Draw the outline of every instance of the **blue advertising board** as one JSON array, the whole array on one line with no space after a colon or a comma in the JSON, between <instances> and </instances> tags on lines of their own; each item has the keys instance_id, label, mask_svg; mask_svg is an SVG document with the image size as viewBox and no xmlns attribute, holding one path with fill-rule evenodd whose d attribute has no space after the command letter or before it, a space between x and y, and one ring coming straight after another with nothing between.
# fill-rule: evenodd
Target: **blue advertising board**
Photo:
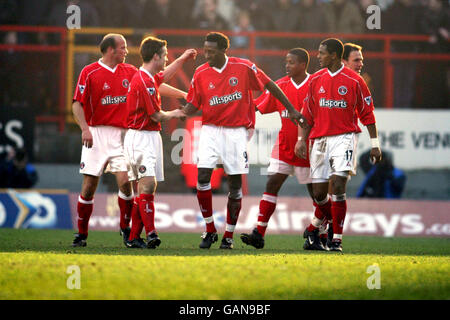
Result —
<instances>
[{"instance_id":1,"label":"blue advertising board","mask_svg":"<svg viewBox=\"0 0 450 320\"><path fill-rule=\"evenodd\" d=\"M15 228L59 229L72 229L72 224L68 192L56 190L50 191L32 189L28 190L0 189L0 227Z\"/></svg>"}]
</instances>

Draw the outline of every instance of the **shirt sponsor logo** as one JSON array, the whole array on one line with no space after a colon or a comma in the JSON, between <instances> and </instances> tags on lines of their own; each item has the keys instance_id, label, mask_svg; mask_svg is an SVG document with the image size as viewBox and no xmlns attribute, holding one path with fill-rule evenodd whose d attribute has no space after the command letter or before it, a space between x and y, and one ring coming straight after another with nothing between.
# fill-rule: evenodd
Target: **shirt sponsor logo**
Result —
<instances>
[{"instance_id":1,"label":"shirt sponsor logo","mask_svg":"<svg viewBox=\"0 0 450 320\"><path fill-rule=\"evenodd\" d=\"M364 100L367 104L368 105L372 104L371 103L371 96L367 96L369 97L365 97Z\"/></svg>"},{"instance_id":2,"label":"shirt sponsor logo","mask_svg":"<svg viewBox=\"0 0 450 320\"><path fill-rule=\"evenodd\" d=\"M341 95L345 95L347 92L348 91L346 87L344 86L340 86L338 89L338 93Z\"/></svg>"},{"instance_id":3,"label":"shirt sponsor logo","mask_svg":"<svg viewBox=\"0 0 450 320\"><path fill-rule=\"evenodd\" d=\"M126 103L126 95L122 96L118 96L110 97L112 96L107 96L101 99L101 104L104 105L109 105L113 104Z\"/></svg>"},{"instance_id":4,"label":"shirt sponsor logo","mask_svg":"<svg viewBox=\"0 0 450 320\"><path fill-rule=\"evenodd\" d=\"M339 101L329 99L321 98L319 101L319 105L320 107L335 108L346 108L347 106L347 102L344 100L337 100Z\"/></svg>"},{"instance_id":5,"label":"shirt sponsor logo","mask_svg":"<svg viewBox=\"0 0 450 320\"><path fill-rule=\"evenodd\" d=\"M221 104L226 104L230 102L242 99L242 93L238 91L235 92L231 94L219 97L215 96L210 99L209 102L210 106L215 106Z\"/></svg>"}]
</instances>

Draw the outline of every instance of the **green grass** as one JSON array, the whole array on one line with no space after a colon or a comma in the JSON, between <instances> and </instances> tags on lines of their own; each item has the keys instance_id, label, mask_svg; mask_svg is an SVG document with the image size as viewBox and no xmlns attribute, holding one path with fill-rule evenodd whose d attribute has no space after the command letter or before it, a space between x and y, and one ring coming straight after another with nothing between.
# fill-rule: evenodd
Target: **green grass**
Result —
<instances>
[{"instance_id":1,"label":"green grass","mask_svg":"<svg viewBox=\"0 0 450 320\"><path fill-rule=\"evenodd\" d=\"M450 299L450 238L408 238L344 237L344 255L328 252L311 252L300 249L303 241L299 236L275 235L266 235L266 248L258 250L246 246L236 237L235 249L231 251L219 250L217 243L209 250L199 250L200 234L176 233L161 233L162 244L157 250L125 248L117 232L91 232L85 248L70 248L74 232L59 230L28 230L0 229L0 299L226 299L250 299L254 300L281 299ZM69 265L78 265L81 271L81 290L69 290L66 285L69 275L66 271ZM378 264L381 274L381 289L368 290L366 283L371 274L366 273L368 266Z\"/></svg>"}]
</instances>

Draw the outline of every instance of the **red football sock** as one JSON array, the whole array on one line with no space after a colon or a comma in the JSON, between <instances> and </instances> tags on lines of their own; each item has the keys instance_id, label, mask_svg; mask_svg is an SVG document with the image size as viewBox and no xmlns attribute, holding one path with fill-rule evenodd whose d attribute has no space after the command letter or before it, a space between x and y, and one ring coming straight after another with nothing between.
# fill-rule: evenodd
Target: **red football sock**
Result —
<instances>
[{"instance_id":1,"label":"red football sock","mask_svg":"<svg viewBox=\"0 0 450 320\"><path fill-rule=\"evenodd\" d=\"M155 214L154 211L154 195L152 194L140 194L139 199L139 211L146 230L147 237L150 233L155 232L154 219Z\"/></svg>"},{"instance_id":2,"label":"red football sock","mask_svg":"<svg viewBox=\"0 0 450 320\"><path fill-rule=\"evenodd\" d=\"M342 234L347 207L345 199L344 201L332 201L331 208L332 215L333 221L333 228L334 234L333 239L342 239Z\"/></svg>"},{"instance_id":3,"label":"red football sock","mask_svg":"<svg viewBox=\"0 0 450 320\"><path fill-rule=\"evenodd\" d=\"M259 212L258 216L257 229L260 234L264 237L268 224L269 221L274 211L275 211L277 199L277 195L268 193L265 192L260 202L259 207Z\"/></svg>"},{"instance_id":4,"label":"red football sock","mask_svg":"<svg viewBox=\"0 0 450 320\"><path fill-rule=\"evenodd\" d=\"M93 210L93 207L94 199L87 199L83 198L80 194L78 201L77 207L78 217L78 228L79 234L88 235L88 228L89 220Z\"/></svg>"},{"instance_id":5,"label":"red football sock","mask_svg":"<svg viewBox=\"0 0 450 320\"><path fill-rule=\"evenodd\" d=\"M331 205L331 200L329 197L328 200L325 204L317 205L317 208L322 212L323 216L325 216L328 221L330 221L332 220Z\"/></svg>"},{"instance_id":6,"label":"red football sock","mask_svg":"<svg viewBox=\"0 0 450 320\"><path fill-rule=\"evenodd\" d=\"M121 192L119 190L118 199L118 203L120 211L120 229L124 229L130 226L131 216L131 212L133 205L133 197L132 195L128 197Z\"/></svg>"},{"instance_id":7,"label":"red football sock","mask_svg":"<svg viewBox=\"0 0 450 320\"><path fill-rule=\"evenodd\" d=\"M235 229L237 223L241 208L242 204L242 199L234 199L228 198L227 207L227 212L226 229L223 237L226 238L233 238L234 229Z\"/></svg>"},{"instance_id":8,"label":"red football sock","mask_svg":"<svg viewBox=\"0 0 450 320\"><path fill-rule=\"evenodd\" d=\"M213 218L212 201L212 193L211 189L207 190L197 190L197 197L201 212L206 224L206 231L210 233L215 233L217 232L215 226Z\"/></svg>"},{"instance_id":9,"label":"red football sock","mask_svg":"<svg viewBox=\"0 0 450 320\"><path fill-rule=\"evenodd\" d=\"M140 235L144 226L139 210L139 198L138 196L134 198L133 205L131 213L131 220L132 218L130 237L129 235L129 240L132 240L140 237Z\"/></svg>"}]
</instances>

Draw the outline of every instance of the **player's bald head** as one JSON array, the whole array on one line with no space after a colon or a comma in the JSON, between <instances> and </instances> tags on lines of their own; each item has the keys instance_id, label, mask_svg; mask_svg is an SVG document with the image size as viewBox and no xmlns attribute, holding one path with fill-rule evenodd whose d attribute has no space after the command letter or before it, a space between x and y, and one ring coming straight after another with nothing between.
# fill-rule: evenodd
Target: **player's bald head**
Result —
<instances>
[{"instance_id":1,"label":"player's bald head","mask_svg":"<svg viewBox=\"0 0 450 320\"><path fill-rule=\"evenodd\" d=\"M125 41L125 39L123 35L114 33L110 33L106 35L105 35L100 43L100 51L104 54L106 53L109 47L113 48L114 50L117 46L117 43L121 40Z\"/></svg>"}]
</instances>

